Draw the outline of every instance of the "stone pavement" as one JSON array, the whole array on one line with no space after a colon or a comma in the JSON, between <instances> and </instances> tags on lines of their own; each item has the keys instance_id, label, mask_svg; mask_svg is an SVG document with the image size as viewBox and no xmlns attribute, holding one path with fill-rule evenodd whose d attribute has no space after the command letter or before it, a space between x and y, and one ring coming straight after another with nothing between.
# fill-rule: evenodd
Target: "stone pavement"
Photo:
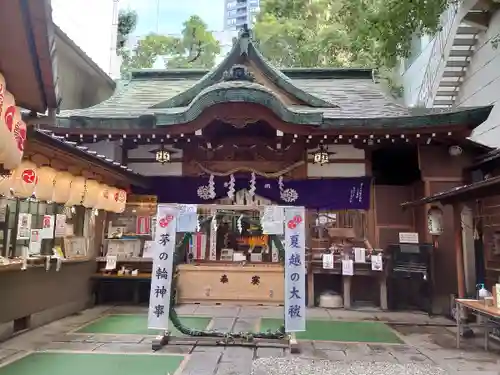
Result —
<instances>
[{"instance_id":1,"label":"stone pavement","mask_svg":"<svg viewBox=\"0 0 500 375\"><path fill-rule=\"evenodd\" d=\"M323 362L323 370L310 370L317 373L334 374L343 372L332 372L332 368L348 365L357 373L374 374L407 374L500 375L500 352L494 343L490 352L483 352L480 331L475 339L463 339L461 350L456 350L454 328L452 322L444 318L429 318L425 313L405 313L393 312L330 310L316 308L308 310L308 318L331 320L375 320L389 323L405 344L369 344L301 341L301 354L290 354L287 349L267 347L250 348L238 347L215 347L191 345L169 345L154 355L181 354L189 355L189 359L182 371L182 375L250 375L253 364L262 362L265 357L282 358L270 361L277 363L291 359L298 361L315 360L316 365ZM146 313L146 307L121 307L99 306L20 335L0 344L0 364L14 360L32 351L79 351L135 353L150 353L152 336L130 335L119 335L77 334L71 332L96 319L109 313ZM283 316L283 308L185 305L177 309L179 315L208 316L213 318L212 328L223 330L251 330L259 319L263 317L276 318ZM376 369L390 367L395 369L360 372L359 366ZM424 370L407 370L416 366ZM261 369L254 374L264 374ZM352 370L342 370L346 375ZM431 368L439 369L435 371L427 370ZM287 375L296 375L293 371Z\"/></svg>"}]
</instances>

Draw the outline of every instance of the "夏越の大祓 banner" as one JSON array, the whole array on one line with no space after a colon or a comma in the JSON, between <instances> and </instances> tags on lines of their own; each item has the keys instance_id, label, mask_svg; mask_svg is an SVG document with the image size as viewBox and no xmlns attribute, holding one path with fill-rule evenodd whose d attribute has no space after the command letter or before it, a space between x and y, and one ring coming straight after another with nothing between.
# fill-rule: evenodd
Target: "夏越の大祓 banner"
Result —
<instances>
[{"instance_id":1,"label":"\u590f\u8d8a\u306e\u5927\u7953 banner","mask_svg":"<svg viewBox=\"0 0 500 375\"><path fill-rule=\"evenodd\" d=\"M0 164L3 164L4 169L10 170L19 166L22 160L27 131L26 125L22 120L20 109L16 105L15 99L11 93L7 89L7 85L2 74L0 72Z\"/></svg>"}]
</instances>

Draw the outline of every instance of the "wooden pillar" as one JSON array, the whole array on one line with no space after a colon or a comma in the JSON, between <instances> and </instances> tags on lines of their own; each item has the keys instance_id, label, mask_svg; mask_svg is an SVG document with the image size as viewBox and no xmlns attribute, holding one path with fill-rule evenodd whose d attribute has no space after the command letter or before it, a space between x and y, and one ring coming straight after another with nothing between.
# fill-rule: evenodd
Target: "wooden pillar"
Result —
<instances>
[{"instance_id":1,"label":"wooden pillar","mask_svg":"<svg viewBox=\"0 0 500 375\"><path fill-rule=\"evenodd\" d=\"M384 274L384 276L379 278L380 301L380 308L383 310L388 310L388 304L387 285L387 280L385 276Z\"/></svg>"},{"instance_id":2,"label":"wooden pillar","mask_svg":"<svg viewBox=\"0 0 500 375\"><path fill-rule=\"evenodd\" d=\"M454 238L457 278L458 298L464 298L466 293L465 283L464 268L464 262L462 228L462 222L461 218L462 206L461 204L455 203L453 207Z\"/></svg>"},{"instance_id":3,"label":"wooden pillar","mask_svg":"<svg viewBox=\"0 0 500 375\"><path fill-rule=\"evenodd\" d=\"M344 308L348 308L347 309L351 308L351 286L352 276L347 276L343 275L342 277L343 283L343 302Z\"/></svg>"},{"instance_id":4,"label":"wooden pillar","mask_svg":"<svg viewBox=\"0 0 500 375\"><path fill-rule=\"evenodd\" d=\"M309 266L307 278L308 288L307 294L308 292L308 307L314 307L315 305L314 283L314 275L312 269L313 268Z\"/></svg>"}]
</instances>

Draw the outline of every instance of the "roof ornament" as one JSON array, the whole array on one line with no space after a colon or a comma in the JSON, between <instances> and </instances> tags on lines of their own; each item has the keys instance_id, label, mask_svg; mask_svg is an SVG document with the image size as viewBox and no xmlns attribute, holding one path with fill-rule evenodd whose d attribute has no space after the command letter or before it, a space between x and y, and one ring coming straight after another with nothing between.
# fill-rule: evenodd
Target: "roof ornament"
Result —
<instances>
[{"instance_id":1,"label":"roof ornament","mask_svg":"<svg viewBox=\"0 0 500 375\"><path fill-rule=\"evenodd\" d=\"M247 24L244 24L242 28L239 32L238 39L239 39L240 51L240 55L248 55L248 49L250 42L252 38L252 31L249 29Z\"/></svg>"},{"instance_id":2,"label":"roof ornament","mask_svg":"<svg viewBox=\"0 0 500 375\"><path fill-rule=\"evenodd\" d=\"M223 81L243 81L254 82L255 80L253 74L249 71L247 66L243 65L235 64L228 70L224 72L223 77Z\"/></svg>"}]
</instances>

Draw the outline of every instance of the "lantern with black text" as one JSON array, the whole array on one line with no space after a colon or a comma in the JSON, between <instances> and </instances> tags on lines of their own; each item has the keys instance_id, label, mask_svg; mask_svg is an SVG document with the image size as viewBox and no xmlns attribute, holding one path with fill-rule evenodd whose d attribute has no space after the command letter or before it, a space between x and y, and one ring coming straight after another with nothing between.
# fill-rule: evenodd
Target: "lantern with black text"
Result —
<instances>
[{"instance_id":1,"label":"lantern with black text","mask_svg":"<svg viewBox=\"0 0 500 375\"><path fill-rule=\"evenodd\" d=\"M111 187L109 189L108 200L108 204L106 210L112 212L117 212L118 206L117 198L118 196L117 194L119 190L117 188ZM115 198L116 196L116 200Z\"/></svg>"},{"instance_id":2,"label":"lantern with black text","mask_svg":"<svg viewBox=\"0 0 500 375\"><path fill-rule=\"evenodd\" d=\"M71 190L67 201L66 202L66 206L81 205L86 191L86 180L84 177L79 176L72 178L71 186Z\"/></svg>"},{"instance_id":3,"label":"lantern with black text","mask_svg":"<svg viewBox=\"0 0 500 375\"><path fill-rule=\"evenodd\" d=\"M74 177L73 175L67 172L57 172L54 182L54 188L53 201L60 204L65 204L69 197L71 190L71 184Z\"/></svg>"},{"instance_id":4,"label":"lantern with black text","mask_svg":"<svg viewBox=\"0 0 500 375\"><path fill-rule=\"evenodd\" d=\"M428 232L433 236L440 236L443 232L443 212L440 208L436 206L432 206L429 210L427 215L428 227Z\"/></svg>"},{"instance_id":5,"label":"lantern with black text","mask_svg":"<svg viewBox=\"0 0 500 375\"><path fill-rule=\"evenodd\" d=\"M110 188L109 186L105 184L101 184L99 190L97 203L95 207L96 209L103 210L108 210L109 205L110 201L109 200L110 192Z\"/></svg>"},{"instance_id":6,"label":"lantern with black text","mask_svg":"<svg viewBox=\"0 0 500 375\"><path fill-rule=\"evenodd\" d=\"M97 203L99 198L99 194L101 189L101 185L95 180L87 180L86 182L86 186L85 193L83 198L82 205L87 208L96 208Z\"/></svg>"},{"instance_id":7,"label":"lantern with black text","mask_svg":"<svg viewBox=\"0 0 500 375\"><path fill-rule=\"evenodd\" d=\"M12 190L15 197L22 198L29 198L34 194L36 186L38 182L38 177L37 166L33 162L27 161L23 161L14 171L12 176L13 180Z\"/></svg>"},{"instance_id":8,"label":"lantern with black text","mask_svg":"<svg viewBox=\"0 0 500 375\"><path fill-rule=\"evenodd\" d=\"M38 169L38 182L35 188L35 196L38 200L45 201L52 201L54 193L54 185L57 172L56 170L47 166L45 166Z\"/></svg>"}]
</instances>

